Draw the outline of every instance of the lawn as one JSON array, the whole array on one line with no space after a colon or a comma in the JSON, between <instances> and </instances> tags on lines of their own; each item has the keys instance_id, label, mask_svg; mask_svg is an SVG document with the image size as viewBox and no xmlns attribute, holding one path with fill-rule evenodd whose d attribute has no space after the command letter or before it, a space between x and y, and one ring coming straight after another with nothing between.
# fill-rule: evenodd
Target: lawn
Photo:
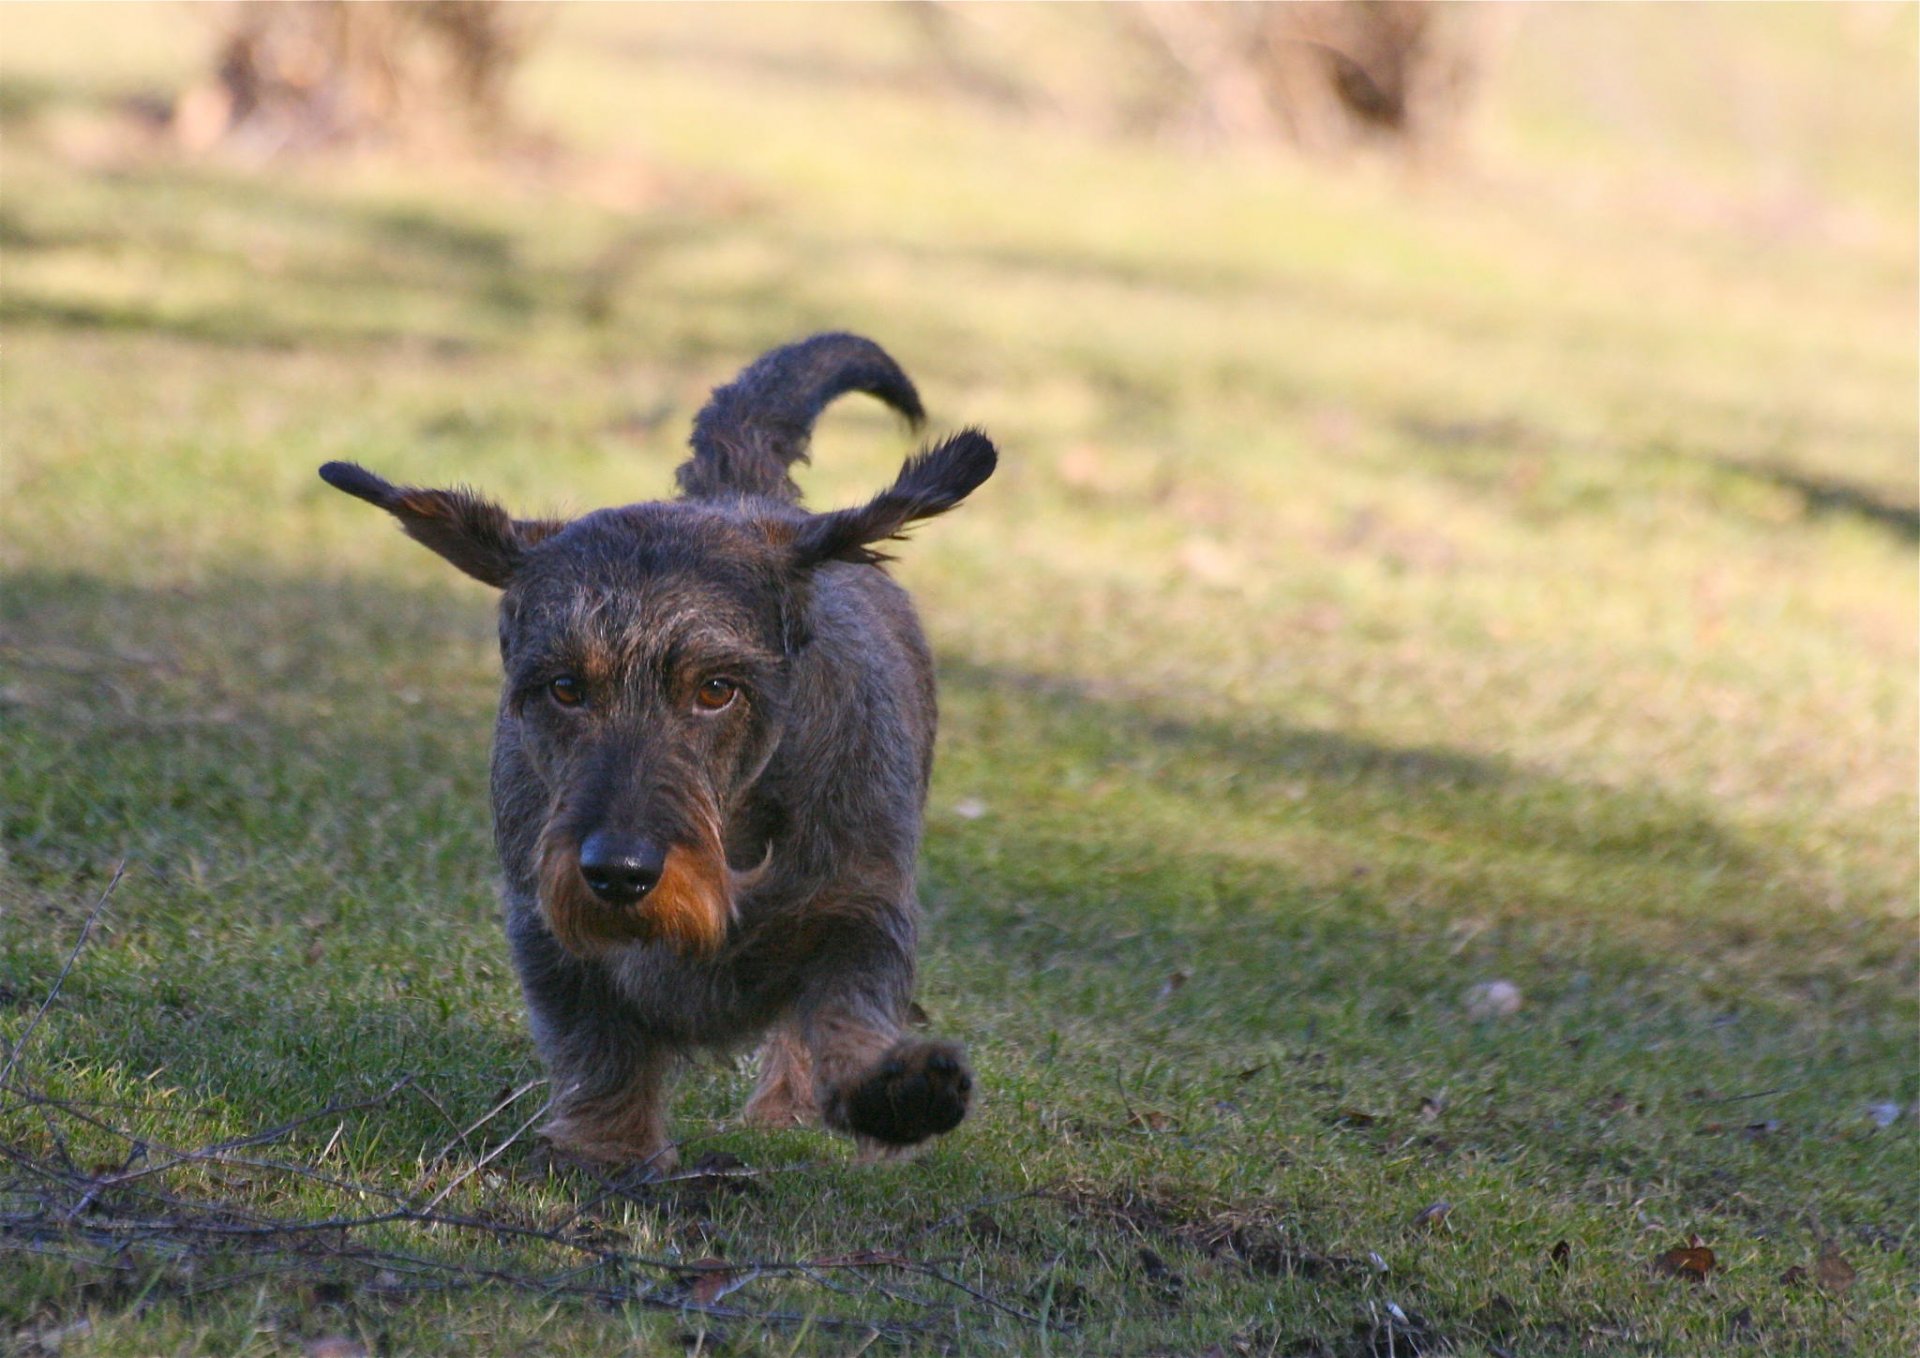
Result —
<instances>
[{"instance_id":1,"label":"lawn","mask_svg":"<svg viewBox=\"0 0 1920 1358\"><path fill-rule=\"evenodd\" d=\"M1920 1006L1916 1006L1916 13L1909 8L1567 7L1530 15L1514 38L1475 171L1432 181L1122 133L1061 112L1019 117L948 88L886 10L583 9L560 12L520 86L521 111L562 149L496 166L190 161L142 142L119 106L196 70L206 33L186 9L43 7L0 15L0 1059L0 1350L69 1355L621 1352L1201 1354L1909 1354L1920 1341ZM689 1070L674 1104L689 1176L653 1187L551 1172L518 1131L543 1097L492 895L485 766L498 669L490 597L314 476L335 457L421 484L473 483L525 511L568 511L665 493L703 394L766 347L827 327L878 338L916 378L938 428L983 424L1003 448L996 479L900 552L941 666L943 729L923 851L922 1006L971 1052L982 1094L970 1120L911 1164L872 1170L823 1135L739 1129L746 1061ZM884 484L910 443L857 397L822 422L809 500L842 505Z\"/></svg>"}]
</instances>

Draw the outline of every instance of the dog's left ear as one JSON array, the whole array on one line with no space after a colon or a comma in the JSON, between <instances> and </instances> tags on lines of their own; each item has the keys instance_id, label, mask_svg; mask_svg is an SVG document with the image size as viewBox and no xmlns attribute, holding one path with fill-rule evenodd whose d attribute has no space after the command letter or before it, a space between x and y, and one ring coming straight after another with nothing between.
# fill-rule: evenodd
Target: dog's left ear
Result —
<instances>
[{"instance_id":1,"label":"dog's left ear","mask_svg":"<svg viewBox=\"0 0 1920 1358\"><path fill-rule=\"evenodd\" d=\"M465 489L435 490L396 486L354 463L330 462L319 468L319 476L333 487L389 511L407 534L471 577L500 589L508 584L527 550L566 526L562 520L516 520L495 503Z\"/></svg>"},{"instance_id":2,"label":"dog's left ear","mask_svg":"<svg viewBox=\"0 0 1920 1358\"><path fill-rule=\"evenodd\" d=\"M811 568L830 560L872 564L890 559L872 544L902 537L909 524L948 512L991 476L997 464L997 452L991 441L978 430L966 430L907 460L893 485L862 506L812 516L797 528L792 545L798 565Z\"/></svg>"}]
</instances>

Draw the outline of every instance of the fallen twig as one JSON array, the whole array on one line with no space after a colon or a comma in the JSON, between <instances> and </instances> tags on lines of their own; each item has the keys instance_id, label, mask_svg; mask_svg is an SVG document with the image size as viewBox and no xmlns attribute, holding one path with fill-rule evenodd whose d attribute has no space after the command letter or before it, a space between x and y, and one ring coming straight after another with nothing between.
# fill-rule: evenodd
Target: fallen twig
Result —
<instances>
[{"instance_id":1,"label":"fallen twig","mask_svg":"<svg viewBox=\"0 0 1920 1358\"><path fill-rule=\"evenodd\" d=\"M444 1200L461 1184L482 1170L510 1147L549 1111L553 1101L549 1098L514 1130L510 1135L446 1185L427 1202L421 1211L428 1212Z\"/></svg>"},{"instance_id":2,"label":"fallen twig","mask_svg":"<svg viewBox=\"0 0 1920 1358\"><path fill-rule=\"evenodd\" d=\"M450 1142L428 1162L435 1163L446 1158L457 1145L466 1146L469 1138L489 1121L528 1093L546 1082L543 1078L526 1082L495 1103L488 1111L464 1130L459 1132L455 1142Z\"/></svg>"},{"instance_id":3,"label":"fallen twig","mask_svg":"<svg viewBox=\"0 0 1920 1358\"><path fill-rule=\"evenodd\" d=\"M99 917L124 875L126 863L124 857L116 866L111 878L87 916L80 935L48 993L15 1044L4 1068L0 1070L0 1085L4 1085L11 1077L19 1060L44 1016L56 998L89 939Z\"/></svg>"},{"instance_id":4,"label":"fallen twig","mask_svg":"<svg viewBox=\"0 0 1920 1358\"><path fill-rule=\"evenodd\" d=\"M188 1149L114 1121L110 1114L176 1112L140 1104L55 1097L18 1078L29 1041L60 993L124 872L123 862L94 905L65 964L10 1053L0 1081L0 1103L29 1110L46 1123L51 1155L0 1141L0 1252L41 1256L166 1288L169 1295L191 1299L274 1278L338 1279L343 1268L373 1292L396 1295L492 1287L613 1306L642 1306L764 1326L804 1327L876 1341L917 1336L977 1305L1055 1331L1068 1328L1005 1302L942 1271L947 1261L876 1249L800 1260L750 1259L708 1264L631 1253L622 1235L600 1228L571 1230L584 1214L616 1194L652 1210L673 1210L675 1185L769 1176L816 1168L809 1163L755 1169L732 1163L700 1164L642 1184L593 1172L594 1190L551 1229L445 1211L449 1197L520 1142L551 1105L551 1098L422 1203L411 1194L325 1172L312 1163L250 1152L318 1123L335 1122L319 1159L343 1142L353 1114L383 1107L408 1088L420 1093L458 1135L431 1163L442 1163L543 1081L523 1083L464 1129L413 1075L367 1097L337 1101L262 1129ZM761 1310L721 1300L761 1278L784 1278L844 1297L917 1312L917 1317L832 1315L778 1306ZM280 1175L361 1200L372 1210L303 1217L275 1215L248 1204L241 1176ZM500 1252L480 1259L413 1254L389 1233L411 1229L465 1235ZM117 1168L86 1170L66 1153L66 1131L78 1128L124 1146ZM957 1294L957 1301L880 1280L888 1270L921 1276ZM1036 1195L1031 1191L991 1198L962 1210L962 1216L988 1205ZM193 1191L173 1191L168 1175L191 1170ZM724 1279L692 1289L687 1280L716 1273ZM917 1240L952 1223L950 1216L916 1233ZM851 1273L857 1285L834 1281Z\"/></svg>"}]
</instances>

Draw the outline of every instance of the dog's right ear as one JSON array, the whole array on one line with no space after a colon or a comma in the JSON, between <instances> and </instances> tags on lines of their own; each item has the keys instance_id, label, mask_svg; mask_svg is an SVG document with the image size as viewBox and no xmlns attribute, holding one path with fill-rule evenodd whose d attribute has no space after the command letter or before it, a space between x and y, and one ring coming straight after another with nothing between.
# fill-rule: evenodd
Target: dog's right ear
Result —
<instances>
[{"instance_id":1,"label":"dog's right ear","mask_svg":"<svg viewBox=\"0 0 1920 1358\"><path fill-rule=\"evenodd\" d=\"M319 476L333 487L389 511L407 534L471 577L500 589L508 584L528 549L566 526L562 520L515 520L496 504L466 489L434 490L395 486L354 463L328 462L319 469Z\"/></svg>"},{"instance_id":2,"label":"dog's right ear","mask_svg":"<svg viewBox=\"0 0 1920 1358\"><path fill-rule=\"evenodd\" d=\"M795 529L792 546L796 562L805 568L831 560L877 565L891 558L873 544L901 537L912 523L951 511L992 474L997 464L997 452L991 441L979 430L966 430L906 460L894 484L863 506L813 515Z\"/></svg>"}]
</instances>

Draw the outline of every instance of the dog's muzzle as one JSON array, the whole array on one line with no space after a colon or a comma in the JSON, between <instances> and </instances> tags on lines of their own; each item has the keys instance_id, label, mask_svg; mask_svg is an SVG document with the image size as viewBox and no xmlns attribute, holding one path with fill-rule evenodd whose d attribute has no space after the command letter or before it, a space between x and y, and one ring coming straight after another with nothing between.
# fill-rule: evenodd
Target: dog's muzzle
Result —
<instances>
[{"instance_id":1,"label":"dog's muzzle","mask_svg":"<svg viewBox=\"0 0 1920 1358\"><path fill-rule=\"evenodd\" d=\"M737 891L758 881L759 873L737 874L727 866L716 824L705 824L693 840L663 845L652 837L616 830L598 830L577 843L558 830L545 835L540 851L539 902L550 928L564 948L588 959L631 943L660 943L690 955L712 955L723 945L734 914Z\"/></svg>"}]
</instances>

